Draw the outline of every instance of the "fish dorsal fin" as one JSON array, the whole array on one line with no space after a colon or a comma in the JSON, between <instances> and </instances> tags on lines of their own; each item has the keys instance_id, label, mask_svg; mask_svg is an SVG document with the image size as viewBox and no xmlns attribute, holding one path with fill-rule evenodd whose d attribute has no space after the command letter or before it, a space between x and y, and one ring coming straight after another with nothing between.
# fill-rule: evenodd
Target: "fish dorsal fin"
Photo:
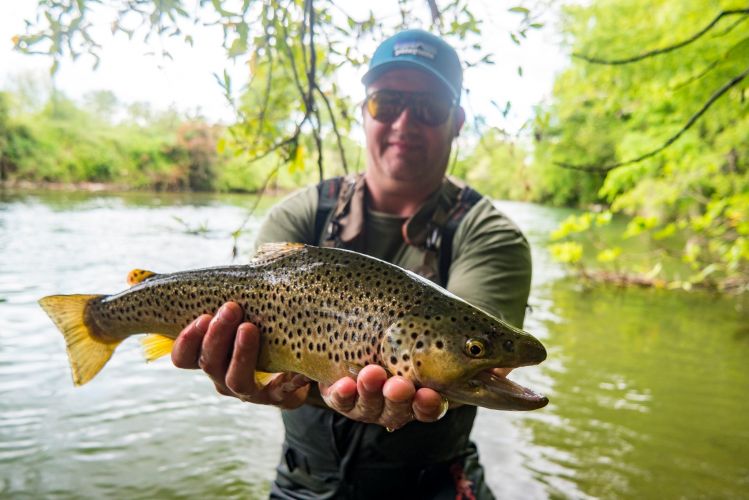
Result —
<instances>
[{"instance_id":1,"label":"fish dorsal fin","mask_svg":"<svg viewBox=\"0 0 749 500\"><path fill-rule=\"evenodd\" d=\"M260 246L253 258L253 262L257 264L264 263L268 263L289 255L304 251L306 245L299 243L291 243L285 242L283 243L267 243Z\"/></svg>"},{"instance_id":2,"label":"fish dorsal fin","mask_svg":"<svg viewBox=\"0 0 749 500\"><path fill-rule=\"evenodd\" d=\"M132 269L128 274L127 279L127 283L131 286L138 284L151 277L156 275L156 273L147 270L137 269Z\"/></svg>"},{"instance_id":3,"label":"fish dorsal fin","mask_svg":"<svg viewBox=\"0 0 749 500\"><path fill-rule=\"evenodd\" d=\"M172 350L174 342L174 339L160 334L150 334L141 340L143 352L147 362L153 361L163 356L170 354Z\"/></svg>"}]
</instances>

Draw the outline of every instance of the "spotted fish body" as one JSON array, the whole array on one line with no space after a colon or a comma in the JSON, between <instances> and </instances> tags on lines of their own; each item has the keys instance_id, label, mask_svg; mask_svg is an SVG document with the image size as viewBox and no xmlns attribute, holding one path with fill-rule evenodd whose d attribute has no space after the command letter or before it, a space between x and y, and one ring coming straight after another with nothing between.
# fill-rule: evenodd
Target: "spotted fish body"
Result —
<instances>
[{"instance_id":1,"label":"spotted fish body","mask_svg":"<svg viewBox=\"0 0 749 500\"><path fill-rule=\"evenodd\" d=\"M539 363L547 356L541 343L532 336L493 317L418 276L386 262L350 251L293 244L267 244L249 265L212 268L160 275L147 272L132 272L130 280L138 284L118 294L107 296L50 296L39 301L66 336L75 383L85 383L99 371L119 342L136 333L157 333L172 340L188 324L202 313L214 313L223 302L235 301L242 307L246 320L257 324L262 337L257 369L268 372L297 372L319 382L331 383L345 376L354 376L364 365L380 364L392 375L402 375L419 386L430 387L456 401L504 409L531 409L546 405L546 399L505 380L492 380L491 368L520 366ZM103 362L86 364L86 351L79 348L92 343L111 349ZM491 396L492 386L503 386L501 397ZM75 312L60 312L75 301ZM151 357L165 353L156 349Z\"/></svg>"}]
</instances>

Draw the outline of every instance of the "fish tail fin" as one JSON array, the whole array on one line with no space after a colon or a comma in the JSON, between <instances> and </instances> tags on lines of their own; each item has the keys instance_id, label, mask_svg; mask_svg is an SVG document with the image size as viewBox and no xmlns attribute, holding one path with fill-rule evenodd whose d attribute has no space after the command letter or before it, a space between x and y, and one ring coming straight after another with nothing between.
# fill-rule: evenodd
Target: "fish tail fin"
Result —
<instances>
[{"instance_id":1,"label":"fish tail fin","mask_svg":"<svg viewBox=\"0 0 749 500\"><path fill-rule=\"evenodd\" d=\"M102 295L53 295L40 299L39 303L64 336L74 384L78 386L87 383L99 372L111 357L120 341L104 341L97 337L86 323L85 318L86 307L91 301L102 297Z\"/></svg>"}]
</instances>

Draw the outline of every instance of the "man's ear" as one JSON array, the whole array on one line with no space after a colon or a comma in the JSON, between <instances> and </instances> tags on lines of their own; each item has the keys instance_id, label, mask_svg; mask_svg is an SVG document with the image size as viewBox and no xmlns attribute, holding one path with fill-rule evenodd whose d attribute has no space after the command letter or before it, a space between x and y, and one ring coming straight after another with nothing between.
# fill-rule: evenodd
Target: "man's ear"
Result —
<instances>
[{"instance_id":1,"label":"man's ear","mask_svg":"<svg viewBox=\"0 0 749 500\"><path fill-rule=\"evenodd\" d=\"M465 121L465 113L464 109L459 105L454 111L453 128L452 133L453 137L457 137L459 134Z\"/></svg>"}]
</instances>

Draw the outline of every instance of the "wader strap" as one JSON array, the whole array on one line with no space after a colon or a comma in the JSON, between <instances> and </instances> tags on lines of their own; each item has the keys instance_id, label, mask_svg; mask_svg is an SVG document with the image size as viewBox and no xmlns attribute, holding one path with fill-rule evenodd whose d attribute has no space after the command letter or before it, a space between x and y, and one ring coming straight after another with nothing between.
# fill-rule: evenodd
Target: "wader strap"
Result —
<instances>
[{"instance_id":1,"label":"wader strap","mask_svg":"<svg viewBox=\"0 0 749 500\"><path fill-rule=\"evenodd\" d=\"M340 176L324 180L318 184L318 205L315 220L315 230L314 234L318 244L322 242L327 238L329 231L326 231L326 238L323 237L323 232L324 226L331 212L337 205L341 186L344 178Z\"/></svg>"},{"instance_id":2,"label":"wader strap","mask_svg":"<svg viewBox=\"0 0 749 500\"><path fill-rule=\"evenodd\" d=\"M428 221L409 220L403 225L405 243L422 249L424 255L423 264L415 272L446 287L452 257L453 239L459 225L466 214L483 196L468 186L460 186L446 178L443 189L448 199L439 200ZM361 209L361 207L352 207L352 199L356 197L357 187L363 188L363 176L360 174L355 176L337 177L325 180L318 184L319 199L315 219L315 233L318 245L328 247L351 247L353 240L342 243L341 238L345 223L355 224L347 230L353 234L360 230L363 214L351 214L351 210ZM411 222L420 227L412 242L407 225ZM362 204L363 200L356 199L355 203ZM351 238L351 234L344 237Z\"/></svg>"},{"instance_id":3,"label":"wader strap","mask_svg":"<svg viewBox=\"0 0 749 500\"><path fill-rule=\"evenodd\" d=\"M358 194L363 197L363 174L329 179L324 181L318 185L319 201L316 213L315 228L318 246L331 247L342 247L342 238L347 245L351 243L363 226L361 207L352 207L352 199ZM351 227L346 226L347 221ZM352 219L356 219L351 225ZM348 227L348 232L344 227ZM346 232L355 234L345 234Z\"/></svg>"},{"instance_id":4,"label":"wader strap","mask_svg":"<svg viewBox=\"0 0 749 500\"><path fill-rule=\"evenodd\" d=\"M482 195L470 187L466 186L459 192L458 202L453 208L448 216L447 221L442 228L439 243L438 253L439 257L438 270L439 281L444 286L446 286L449 273L449 269L452 259L452 252L454 235L460 223L464 217L476 203L482 199Z\"/></svg>"}]
</instances>

